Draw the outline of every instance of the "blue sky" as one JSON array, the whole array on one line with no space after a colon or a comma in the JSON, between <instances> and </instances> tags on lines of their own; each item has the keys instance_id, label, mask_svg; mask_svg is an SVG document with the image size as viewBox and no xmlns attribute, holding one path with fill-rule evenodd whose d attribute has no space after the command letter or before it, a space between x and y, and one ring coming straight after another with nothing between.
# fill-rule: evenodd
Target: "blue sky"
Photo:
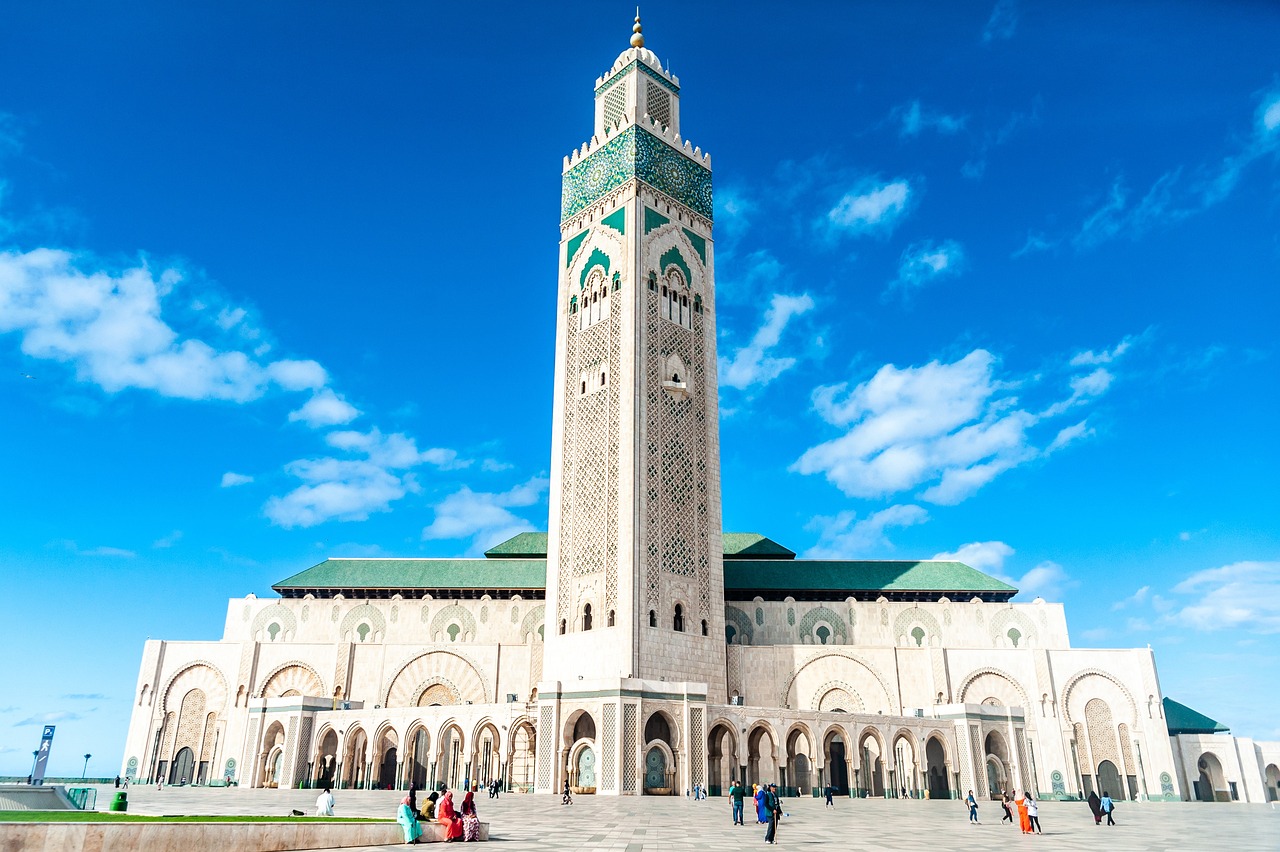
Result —
<instances>
[{"instance_id":1,"label":"blue sky","mask_svg":"<svg viewBox=\"0 0 1280 852\"><path fill-rule=\"evenodd\" d=\"M255 592L330 555L460 555L523 528L546 528L560 159L590 135L593 82L626 45L632 8L623 5L383 4L4 4L0 51L0 475L6 697L0 703L0 773L25 774L43 722L58 724L51 773L116 772L143 640L220 637L227 598ZM1280 11L1265 3L999 3L650 4L643 8L647 42L681 79L685 135L714 156L725 529L763 532L804 554L897 559L950 554L1066 606L1075 645L1155 648L1164 691L1250 736L1280 738L1272 709L1280 698L1280 524L1276 326L1280 316Z\"/></svg>"}]
</instances>

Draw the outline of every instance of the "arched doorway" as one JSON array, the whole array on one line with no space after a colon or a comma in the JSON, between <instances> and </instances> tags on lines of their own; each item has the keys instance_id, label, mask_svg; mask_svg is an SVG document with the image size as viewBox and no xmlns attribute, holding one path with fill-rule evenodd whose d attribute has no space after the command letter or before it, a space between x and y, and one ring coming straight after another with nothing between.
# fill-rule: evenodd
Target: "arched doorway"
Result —
<instances>
[{"instance_id":1,"label":"arched doorway","mask_svg":"<svg viewBox=\"0 0 1280 852\"><path fill-rule=\"evenodd\" d=\"M893 767L893 782L891 796L906 798L917 796L919 786L917 781L915 767L916 763L915 748L914 744L908 736L900 734L894 739L891 755Z\"/></svg>"},{"instance_id":2,"label":"arched doorway","mask_svg":"<svg viewBox=\"0 0 1280 852\"><path fill-rule=\"evenodd\" d=\"M573 791L581 795L595 794L596 789L596 775L597 757L595 749L596 727L594 720L590 714L584 711L579 711L567 720L565 737L568 747L564 769L565 775Z\"/></svg>"},{"instance_id":3,"label":"arched doorway","mask_svg":"<svg viewBox=\"0 0 1280 852\"><path fill-rule=\"evenodd\" d=\"M849 796L849 781L847 751L844 736L838 729L829 730L824 739L824 759L826 770L825 782L833 788L834 795Z\"/></svg>"},{"instance_id":4,"label":"arched doorway","mask_svg":"<svg viewBox=\"0 0 1280 852\"><path fill-rule=\"evenodd\" d=\"M573 788L576 793L583 794L594 794L596 787L596 759L593 745L588 742L583 742L578 746L573 763L575 768Z\"/></svg>"},{"instance_id":5,"label":"arched doorway","mask_svg":"<svg viewBox=\"0 0 1280 852\"><path fill-rule=\"evenodd\" d=\"M644 731L644 777L643 790L646 795L671 795L676 792L677 784L676 780L677 770L675 755L676 740L673 723L670 717L664 711L655 711L647 719Z\"/></svg>"},{"instance_id":6,"label":"arched doorway","mask_svg":"<svg viewBox=\"0 0 1280 852\"><path fill-rule=\"evenodd\" d=\"M534 781L534 765L536 750L535 732L531 724L523 723L515 727L508 777L507 789L519 792L532 792Z\"/></svg>"},{"instance_id":7,"label":"arched doorway","mask_svg":"<svg viewBox=\"0 0 1280 852\"><path fill-rule=\"evenodd\" d=\"M1103 795L1108 795L1116 799L1125 799L1124 791L1121 785L1120 776L1116 766L1109 760L1102 760L1098 766L1097 773L1097 778L1099 786Z\"/></svg>"},{"instance_id":8,"label":"arched doorway","mask_svg":"<svg viewBox=\"0 0 1280 852\"><path fill-rule=\"evenodd\" d=\"M883 797L885 793L883 748L879 739L875 734L869 732L864 735L860 744L861 758L861 764L859 778L859 786L864 796Z\"/></svg>"},{"instance_id":9,"label":"arched doorway","mask_svg":"<svg viewBox=\"0 0 1280 852\"><path fill-rule=\"evenodd\" d=\"M1280 768L1275 764L1269 764L1266 768L1265 772L1267 801L1274 802L1280 799Z\"/></svg>"},{"instance_id":10,"label":"arched doorway","mask_svg":"<svg viewBox=\"0 0 1280 852\"><path fill-rule=\"evenodd\" d=\"M1221 763L1213 753L1205 752L1200 757L1197 762L1199 773L1198 779L1194 782L1196 791L1196 799L1203 802L1224 801L1230 801L1230 794L1225 779Z\"/></svg>"},{"instance_id":11,"label":"arched doorway","mask_svg":"<svg viewBox=\"0 0 1280 852\"><path fill-rule=\"evenodd\" d=\"M736 762L736 746L732 730L729 726L723 723L716 723L712 728L708 737L708 755L709 759L708 792L710 796L718 796L727 791L730 782L736 779L738 772Z\"/></svg>"},{"instance_id":12,"label":"arched doorway","mask_svg":"<svg viewBox=\"0 0 1280 852\"><path fill-rule=\"evenodd\" d=\"M338 740L337 733L331 728L324 732L320 740L315 759L315 783L320 788L331 788L334 784L337 767Z\"/></svg>"},{"instance_id":13,"label":"arched doorway","mask_svg":"<svg viewBox=\"0 0 1280 852\"><path fill-rule=\"evenodd\" d=\"M500 777L499 742L499 736L496 727L490 722L486 722L478 728L472 755L473 781L485 786Z\"/></svg>"},{"instance_id":14,"label":"arched doorway","mask_svg":"<svg viewBox=\"0 0 1280 852\"><path fill-rule=\"evenodd\" d=\"M786 776L784 780L785 796L804 796L809 794L812 789L812 783L810 775L811 761L809 756L810 742L808 735L804 730L798 728L791 731L787 738Z\"/></svg>"},{"instance_id":15,"label":"arched doorway","mask_svg":"<svg viewBox=\"0 0 1280 852\"><path fill-rule=\"evenodd\" d=\"M941 741L936 737L930 737L926 745L925 752L927 767L927 786L931 799L950 798L950 792L945 749Z\"/></svg>"},{"instance_id":16,"label":"arched doorway","mask_svg":"<svg viewBox=\"0 0 1280 852\"><path fill-rule=\"evenodd\" d=\"M748 783L757 784L776 783L776 746L769 728L763 724L751 730L748 736Z\"/></svg>"},{"instance_id":17,"label":"arched doorway","mask_svg":"<svg viewBox=\"0 0 1280 852\"><path fill-rule=\"evenodd\" d=\"M420 790L426 789L429 780L430 736L425 727L419 726L409 737L408 741L407 764L407 779L409 784Z\"/></svg>"},{"instance_id":18,"label":"arched doorway","mask_svg":"<svg viewBox=\"0 0 1280 852\"><path fill-rule=\"evenodd\" d=\"M347 732L347 740L342 765L342 775L340 786L347 789L360 788L366 781L366 764L368 760L368 739L363 729L358 726Z\"/></svg>"},{"instance_id":19,"label":"arched doorway","mask_svg":"<svg viewBox=\"0 0 1280 852\"><path fill-rule=\"evenodd\" d=\"M985 760L989 792L990 796L993 800L1001 798L1001 794L1009 789L1008 784L1010 763L1007 745L1003 737L998 732L992 731L986 737L984 742Z\"/></svg>"},{"instance_id":20,"label":"arched doorway","mask_svg":"<svg viewBox=\"0 0 1280 852\"><path fill-rule=\"evenodd\" d=\"M449 725L440 733L437 769L437 781L444 784L451 790L458 789L466 778L463 751L463 734L456 725Z\"/></svg>"},{"instance_id":21,"label":"arched doorway","mask_svg":"<svg viewBox=\"0 0 1280 852\"><path fill-rule=\"evenodd\" d=\"M194 755L190 747L184 747L176 753L173 761L169 784L182 785L192 783L194 764Z\"/></svg>"},{"instance_id":22,"label":"arched doorway","mask_svg":"<svg viewBox=\"0 0 1280 852\"><path fill-rule=\"evenodd\" d=\"M261 770L259 780L259 786L273 788L279 787L283 780L283 771L285 734L283 726L280 722L274 722L267 729L263 739L260 761Z\"/></svg>"},{"instance_id":23,"label":"arched doorway","mask_svg":"<svg viewBox=\"0 0 1280 852\"><path fill-rule=\"evenodd\" d=\"M377 772L376 785L377 789L394 789L396 784L398 753L398 738L395 731L389 728L384 730L379 738L378 745Z\"/></svg>"}]
</instances>

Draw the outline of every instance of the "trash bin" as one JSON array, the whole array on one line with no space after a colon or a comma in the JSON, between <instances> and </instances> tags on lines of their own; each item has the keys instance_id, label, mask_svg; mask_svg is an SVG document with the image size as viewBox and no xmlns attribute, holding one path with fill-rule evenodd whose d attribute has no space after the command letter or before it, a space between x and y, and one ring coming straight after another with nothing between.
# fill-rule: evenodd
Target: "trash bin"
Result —
<instances>
[{"instance_id":1,"label":"trash bin","mask_svg":"<svg viewBox=\"0 0 1280 852\"><path fill-rule=\"evenodd\" d=\"M127 792L123 791L117 791L114 795L113 799L109 806L109 810L113 812L127 812L128 807L127 798Z\"/></svg>"}]
</instances>

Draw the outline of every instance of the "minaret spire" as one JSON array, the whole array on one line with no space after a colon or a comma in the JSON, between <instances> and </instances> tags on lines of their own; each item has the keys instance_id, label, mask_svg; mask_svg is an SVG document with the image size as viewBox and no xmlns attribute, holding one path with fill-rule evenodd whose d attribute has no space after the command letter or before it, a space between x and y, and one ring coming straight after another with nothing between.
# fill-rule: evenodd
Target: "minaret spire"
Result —
<instances>
[{"instance_id":1,"label":"minaret spire","mask_svg":"<svg viewBox=\"0 0 1280 852\"><path fill-rule=\"evenodd\" d=\"M637 5L635 21L633 27L633 34L630 40L631 46L635 48L643 48L645 43L642 30L639 7Z\"/></svg>"}]
</instances>

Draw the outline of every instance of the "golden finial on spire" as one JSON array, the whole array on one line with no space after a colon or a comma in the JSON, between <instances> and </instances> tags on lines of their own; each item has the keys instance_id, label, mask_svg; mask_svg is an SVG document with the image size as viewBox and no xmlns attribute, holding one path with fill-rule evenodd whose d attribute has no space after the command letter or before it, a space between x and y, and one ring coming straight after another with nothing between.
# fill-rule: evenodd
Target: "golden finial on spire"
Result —
<instances>
[{"instance_id":1,"label":"golden finial on spire","mask_svg":"<svg viewBox=\"0 0 1280 852\"><path fill-rule=\"evenodd\" d=\"M635 48L643 48L645 43L642 31L639 8L637 5L635 21L633 28L633 34L630 40L631 46Z\"/></svg>"}]
</instances>

